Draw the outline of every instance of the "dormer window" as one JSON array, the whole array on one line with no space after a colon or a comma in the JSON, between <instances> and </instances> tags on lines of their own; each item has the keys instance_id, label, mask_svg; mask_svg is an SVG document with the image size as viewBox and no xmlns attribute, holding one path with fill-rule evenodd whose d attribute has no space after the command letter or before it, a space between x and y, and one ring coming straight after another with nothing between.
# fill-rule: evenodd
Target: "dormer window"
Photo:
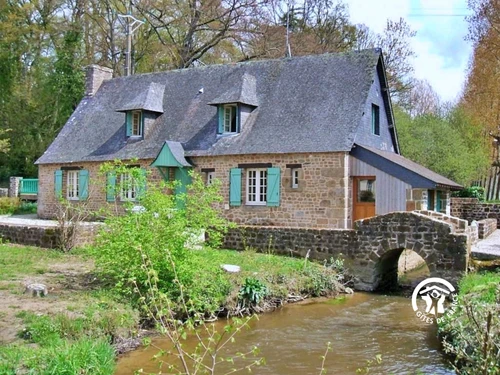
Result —
<instances>
[{"instance_id":1,"label":"dormer window","mask_svg":"<svg viewBox=\"0 0 500 375\"><path fill-rule=\"evenodd\" d=\"M224 108L224 133L236 133L237 131L237 106L235 105L225 105Z\"/></svg>"},{"instance_id":2,"label":"dormer window","mask_svg":"<svg viewBox=\"0 0 500 375\"><path fill-rule=\"evenodd\" d=\"M143 115L142 111L138 110L134 111L131 111L127 112L127 136L132 137L142 137L143 133Z\"/></svg>"},{"instance_id":3,"label":"dormer window","mask_svg":"<svg viewBox=\"0 0 500 375\"><path fill-rule=\"evenodd\" d=\"M227 104L219 106L219 134L232 134L239 133L240 129L240 125L239 106L236 104Z\"/></svg>"}]
</instances>

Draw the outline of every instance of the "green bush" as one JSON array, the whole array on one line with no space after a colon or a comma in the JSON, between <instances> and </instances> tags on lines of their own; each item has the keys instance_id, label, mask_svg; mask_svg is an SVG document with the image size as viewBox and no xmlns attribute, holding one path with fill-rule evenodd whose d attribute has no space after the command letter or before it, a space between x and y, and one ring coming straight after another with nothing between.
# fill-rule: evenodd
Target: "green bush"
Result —
<instances>
[{"instance_id":1,"label":"green bush","mask_svg":"<svg viewBox=\"0 0 500 375\"><path fill-rule=\"evenodd\" d=\"M453 197L474 198L478 198L480 202L481 201L484 201L484 194L485 190L483 187L477 186L473 186L471 187L465 188L459 191L453 192L452 195Z\"/></svg>"},{"instance_id":2,"label":"green bush","mask_svg":"<svg viewBox=\"0 0 500 375\"><path fill-rule=\"evenodd\" d=\"M180 297L179 284L186 288L187 304L211 313L225 291L227 284L213 287L212 283L220 279L220 271L213 273L208 270L202 273L197 265L189 262L190 251L187 246L194 236L198 236L205 231L213 244L217 245L227 224L218 214L212 204L221 200L218 194L219 183L206 187L199 175L193 173L187 194L166 194L166 190L175 190L176 183L149 185L138 203L143 207L139 210L131 210L132 203L127 204L129 210L123 215L114 215L107 218L105 228L97 238L96 245L91 252L95 259L97 268L101 274L113 283L115 289L139 305L141 297L147 296L150 288L148 270L154 269L157 274L157 285L160 290L167 293L174 302ZM128 168L127 173L134 174L134 168ZM113 173L119 174L121 167Z\"/></svg>"},{"instance_id":3,"label":"green bush","mask_svg":"<svg viewBox=\"0 0 500 375\"><path fill-rule=\"evenodd\" d=\"M26 202L24 201L20 203L20 204L14 212L14 214L36 214L37 212L37 203L35 202Z\"/></svg>"},{"instance_id":4,"label":"green bush","mask_svg":"<svg viewBox=\"0 0 500 375\"><path fill-rule=\"evenodd\" d=\"M1 215L12 214L19 208L20 204L20 200L17 198L4 197L0 197L0 213Z\"/></svg>"},{"instance_id":5,"label":"green bush","mask_svg":"<svg viewBox=\"0 0 500 375\"><path fill-rule=\"evenodd\" d=\"M244 283L241 287L238 296L243 306L258 305L260 301L264 299L268 294L268 288L263 282L258 279L253 277L248 277L250 278L246 278Z\"/></svg>"}]
</instances>

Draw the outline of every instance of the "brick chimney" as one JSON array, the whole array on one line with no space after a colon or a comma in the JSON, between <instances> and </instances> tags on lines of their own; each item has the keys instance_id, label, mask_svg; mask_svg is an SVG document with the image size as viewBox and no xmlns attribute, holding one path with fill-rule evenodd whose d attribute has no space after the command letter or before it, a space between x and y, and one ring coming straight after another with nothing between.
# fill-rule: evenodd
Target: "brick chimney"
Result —
<instances>
[{"instance_id":1,"label":"brick chimney","mask_svg":"<svg viewBox=\"0 0 500 375\"><path fill-rule=\"evenodd\" d=\"M108 80L113 78L113 70L109 68L93 64L86 67L86 79L85 96L94 96L97 91L100 87L104 80Z\"/></svg>"}]
</instances>

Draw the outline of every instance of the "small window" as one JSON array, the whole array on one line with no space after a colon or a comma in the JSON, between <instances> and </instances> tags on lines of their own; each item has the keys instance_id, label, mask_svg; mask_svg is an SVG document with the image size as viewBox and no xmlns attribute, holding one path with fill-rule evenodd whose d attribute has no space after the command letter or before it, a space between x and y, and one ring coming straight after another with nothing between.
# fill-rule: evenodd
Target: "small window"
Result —
<instances>
[{"instance_id":1,"label":"small window","mask_svg":"<svg viewBox=\"0 0 500 375\"><path fill-rule=\"evenodd\" d=\"M357 194L357 202L375 202L375 180L373 179L359 179L358 181Z\"/></svg>"},{"instance_id":2,"label":"small window","mask_svg":"<svg viewBox=\"0 0 500 375\"><path fill-rule=\"evenodd\" d=\"M372 134L379 136L380 134L380 115L379 106L372 104Z\"/></svg>"},{"instance_id":3,"label":"small window","mask_svg":"<svg viewBox=\"0 0 500 375\"><path fill-rule=\"evenodd\" d=\"M132 123L131 136L142 136L142 112L140 111L133 111L132 114Z\"/></svg>"},{"instance_id":4,"label":"small window","mask_svg":"<svg viewBox=\"0 0 500 375\"><path fill-rule=\"evenodd\" d=\"M213 183L215 172L207 172L207 176L206 183L207 186L214 184Z\"/></svg>"},{"instance_id":5,"label":"small window","mask_svg":"<svg viewBox=\"0 0 500 375\"><path fill-rule=\"evenodd\" d=\"M266 205L267 201L267 169L248 169L247 172L247 205Z\"/></svg>"},{"instance_id":6,"label":"small window","mask_svg":"<svg viewBox=\"0 0 500 375\"><path fill-rule=\"evenodd\" d=\"M137 198L137 184L133 179L129 173L125 173L120 175L120 199L123 201L135 201Z\"/></svg>"},{"instance_id":7,"label":"small window","mask_svg":"<svg viewBox=\"0 0 500 375\"><path fill-rule=\"evenodd\" d=\"M67 172L67 198L70 200L78 200L79 198L79 171L77 170L72 170Z\"/></svg>"},{"instance_id":8,"label":"small window","mask_svg":"<svg viewBox=\"0 0 500 375\"><path fill-rule=\"evenodd\" d=\"M223 132L226 133L236 133L238 132L237 125L237 106L235 105L226 105L224 107L223 128Z\"/></svg>"},{"instance_id":9,"label":"small window","mask_svg":"<svg viewBox=\"0 0 500 375\"><path fill-rule=\"evenodd\" d=\"M297 168L292 168L291 171L291 186L292 188L297 189L299 186L299 169Z\"/></svg>"}]
</instances>

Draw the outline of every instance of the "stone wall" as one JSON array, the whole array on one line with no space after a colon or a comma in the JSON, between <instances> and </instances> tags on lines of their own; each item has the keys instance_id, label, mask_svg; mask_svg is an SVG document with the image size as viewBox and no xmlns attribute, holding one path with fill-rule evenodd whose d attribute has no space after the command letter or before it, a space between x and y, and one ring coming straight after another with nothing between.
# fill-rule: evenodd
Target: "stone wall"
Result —
<instances>
[{"instance_id":1,"label":"stone wall","mask_svg":"<svg viewBox=\"0 0 500 375\"><path fill-rule=\"evenodd\" d=\"M1 223L0 226L0 238L9 242L31 246L34 246L46 248L58 248L59 229L55 226L21 225L5 224ZM93 223L83 223L78 229L75 238L74 246L80 246L93 243L96 235L101 224Z\"/></svg>"},{"instance_id":2,"label":"stone wall","mask_svg":"<svg viewBox=\"0 0 500 375\"><path fill-rule=\"evenodd\" d=\"M12 176L14 177L10 177L9 185L9 189L8 196L11 197L17 197L19 196L20 186L21 177L16 177Z\"/></svg>"},{"instance_id":3,"label":"stone wall","mask_svg":"<svg viewBox=\"0 0 500 375\"><path fill-rule=\"evenodd\" d=\"M478 232L478 238L480 239L484 239L486 238L494 232L497 228L497 219L493 219L492 218L488 219L484 219L477 222Z\"/></svg>"},{"instance_id":4,"label":"stone wall","mask_svg":"<svg viewBox=\"0 0 500 375\"><path fill-rule=\"evenodd\" d=\"M118 199L111 203L106 201L106 177L98 171L102 163L94 162L86 162L88 163L60 164L49 164L39 165L39 186L37 210L38 217L42 219L55 219L60 205L56 199L54 185L54 173L62 167L79 167L89 171L89 176L88 199L84 201L68 201L75 206L80 206L84 205L88 210L96 212L103 208L107 208L114 212L118 213L123 212L123 202ZM134 164L146 169L151 172L147 177L152 181L161 181L161 177L156 168L148 168L153 160L142 160ZM66 197L67 177L67 172L63 170L63 177L62 196Z\"/></svg>"},{"instance_id":5,"label":"stone wall","mask_svg":"<svg viewBox=\"0 0 500 375\"><path fill-rule=\"evenodd\" d=\"M350 228L350 180L348 174L349 159L347 153L315 153L313 154L284 154L234 155L211 157L200 157L192 158L199 171L206 168L215 168L215 178L219 179L222 183L221 193L224 199L219 208L224 216L230 221L243 225L252 225L321 228ZM229 183L228 178L231 168L235 168L242 164L256 164L260 163L269 163L281 170L281 192L280 203L279 207L252 206L246 204L246 168L242 172L242 204L238 207L229 207ZM291 186L291 169L286 165L302 165L299 169L299 188L294 190Z\"/></svg>"},{"instance_id":6,"label":"stone wall","mask_svg":"<svg viewBox=\"0 0 500 375\"><path fill-rule=\"evenodd\" d=\"M454 216L459 217L466 220L470 223L473 221L479 221L483 219L492 218L497 219L497 228L500 228L500 204L488 203L482 203L476 198L451 198L451 215Z\"/></svg>"},{"instance_id":7,"label":"stone wall","mask_svg":"<svg viewBox=\"0 0 500 375\"><path fill-rule=\"evenodd\" d=\"M346 257L353 256L358 247L356 231L347 229L320 229L259 226L239 226L229 230L224 239L224 247L237 250L254 249L259 251L288 256L300 257L304 257L309 253L310 259L323 260L328 260L332 257L337 258L341 256Z\"/></svg>"},{"instance_id":8,"label":"stone wall","mask_svg":"<svg viewBox=\"0 0 500 375\"><path fill-rule=\"evenodd\" d=\"M405 249L412 250L425 260L432 276L444 278L453 283L457 282L466 269L471 244L468 234L469 226L461 233L453 233L453 225L424 215L411 212L398 212L357 221L356 228L352 230L242 226L230 230L224 240L224 247L241 250L247 248L254 248L262 252L304 257L309 253L311 259L323 260L342 256L346 261L347 266L356 277L355 287L362 290L374 290L381 286L397 284L398 258Z\"/></svg>"},{"instance_id":9,"label":"stone wall","mask_svg":"<svg viewBox=\"0 0 500 375\"><path fill-rule=\"evenodd\" d=\"M216 206L225 218L238 224L249 225L326 228L350 228L350 180L348 176L348 155L344 153L316 153L314 154L300 154L234 155L211 157L191 157L196 171L205 177L204 169L214 170L214 177L221 181L221 195L224 201ZM89 198L84 202L71 202L75 205L85 204L88 209L95 211L110 204L106 202L105 177L99 174L100 162L56 165L39 165L39 176L38 216L47 219L55 217L58 203L54 193L54 172L62 167L80 167L89 171ZM280 203L278 207L246 205L246 166L267 164L280 168L281 176ZM241 206L233 207L229 205L229 174L231 168L242 166ZM142 160L136 164L151 171L148 180L158 181L162 178L156 168L150 168L151 160ZM299 188L295 189L291 187L291 170L290 165L299 165ZM66 196L66 173L63 172L63 196ZM111 207L121 213L121 201Z\"/></svg>"}]
</instances>

